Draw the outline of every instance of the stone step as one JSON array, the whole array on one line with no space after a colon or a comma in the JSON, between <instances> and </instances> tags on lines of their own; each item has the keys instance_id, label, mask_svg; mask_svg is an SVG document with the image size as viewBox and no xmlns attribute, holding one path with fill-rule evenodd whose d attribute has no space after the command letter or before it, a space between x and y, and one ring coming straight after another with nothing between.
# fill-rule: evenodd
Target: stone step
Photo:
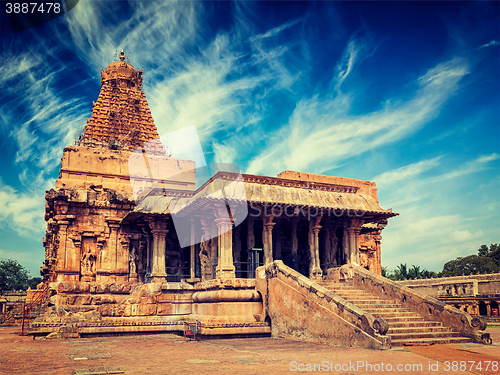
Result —
<instances>
[{"instance_id":1,"label":"stone step","mask_svg":"<svg viewBox=\"0 0 500 375\"><path fill-rule=\"evenodd\" d=\"M413 312L409 311L405 312L381 312L373 313L371 314L377 317L379 317L377 316L384 317L387 321L387 318L417 318L421 317L417 314Z\"/></svg>"},{"instance_id":2,"label":"stone step","mask_svg":"<svg viewBox=\"0 0 500 375\"><path fill-rule=\"evenodd\" d=\"M407 308L404 308L402 304L392 300L385 300L371 294L348 283L324 282L320 284L328 290L376 317L382 317L389 323L389 329L387 334L391 337L392 346L395 347L399 346L426 343L440 343L444 344L453 343L462 343L473 342L470 338L460 336L461 334L443 326L441 322L431 321L425 321L423 317L411 311Z\"/></svg>"},{"instance_id":3,"label":"stone step","mask_svg":"<svg viewBox=\"0 0 500 375\"><path fill-rule=\"evenodd\" d=\"M354 301L357 303L379 303L385 300L377 300L370 298L368 297L370 296L358 296L360 297L355 296L355 297L347 295L335 294L338 296L348 301Z\"/></svg>"},{"instance_id":4,"label":"stone step","mask_svg":"<svg viewBox=\"0 0 500 375\"><path fill-rule=\"evenodd\" d=\"M465 337L450 337L446 338L421 338L417 339L391 340L391 347L398 347L406 345L419 344L426 344L424 343L433 344L452 344L469 343L473 341L469 338Z\"/></svg>"},{"instance_id":5,"label":"stone step","mask_svg":"<svg viewBox=\"0 0 500 375\"><path fill-rule=\"evenodd\" d=\"M360 306L363 305L371 305L395 305L401 306L403 305L390 300L356 300L356 304Z\"/></svg>"},{"instance_id":6,"label":"stone step","mask_svg":"<svg viewBox=\"0 0 500 375\"><path fill-rule=\"evenodd\" d=\"M360 304L356 303L356 305L360 308L364 310L369 309L400 309L404 308L400 305L396 304ZM408 310L409 309L405 310L408 311Z\"/></svg>"},{"instance_id":7,"label":"stone step","mask_svg":"<svg viewBox=\"0 0 500 375\"><path fill-rule=\"evenodd\" d=\"M434 332L452 332L450 328L449 327L439 326L429 326L425 327L390 327L388 331L388 334L401 334L405 333L408 334Z\"/></svg>"},{"instance_id":8,"label":"stone step","mask_svg":"<svg viewBox=\"0 0 500 375\"><path fill-rule=\"evenodd\" d=\"M387 334L391 337L391 341L394 340L414 339L429 338L429 339L434 338L443 338L460 337L461 335L460 333L451 331L444 332L419 332L405 333Z\"/></svg>"},{"instance_id":9,"label":"stone step","mask_svg":"<svg viewBox=\"0 0 500 375\"><path fill-rule=\"evenodd\" d=\"M385 308L387 307L381 308L377 308L373 307L375 308L363 308L363 310L372 314L376 315L395 312L393 313L402 313L411 312L409 309L400 307L398 308Z\"/></svg>"},{"instance_id":10,"label":"stone step","mask_svg":"<svg viewBox=\"0 0 500 375\"><path fill-rule=\"evenodd\" d=\"M414 322L421 322L425 321L424 318L418 315L415 315L411 316L383 316L384 318L389 324L394 323Z\"/></svg>"},{"instance_id":11,"label":"stone step","mask_svg":"<svg viewBox=\"0 0 500 375\"><path fill-rule=\"evenodd\" d=\"M360 297L363 297L367 299L377 299L377 298L367 293L363 292L348 292L340 291L342 292L329 290L331 292L340 296L345 297L343 296L350 297L360 299Z\"/></svg>"},{"instance_id":12,"label":"stone step","mask_svg":"<svg viewBox=\"0 0 500 375\"><path fill-rule=\"evenodd\" d=\"M389 329L394 328L402 328L423 327L438 327L442 326L442 322L427 321L421 320L423 321L403 321L389 322L388 321Z\"/></svg>"}]
</instances>

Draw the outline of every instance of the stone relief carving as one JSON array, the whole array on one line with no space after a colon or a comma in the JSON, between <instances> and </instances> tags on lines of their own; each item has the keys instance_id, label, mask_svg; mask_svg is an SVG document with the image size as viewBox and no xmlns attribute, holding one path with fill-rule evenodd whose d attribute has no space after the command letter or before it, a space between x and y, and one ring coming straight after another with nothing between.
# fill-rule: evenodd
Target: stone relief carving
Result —
<instances>
[{"instance_id":1,"label":"stone relief carving","mask_svg":"<svg viewBox=\"0 0 500 375\"><path fill-rule=\"evenodd\" d=\"M129 258L130 274L137 274L137 262L138 258L135 246L133 246L132 249L131 253L129 254Z\"/></svg>"},{"instance_id":2,"label":"stone relief carving","mask_svg":"<svg viewBox=\"0 0 500 375\"><path fill-rule=\"evenodd\" d=\"M94 277L96 273L95 272L95 262L96 258L94 252L93 254L92 249L90 245L86 245L85 250L82 256L81 261L81 272L82 276L90 277Z\"/></svg>"},{"instance_id":3,"label":"stone relief carving","mask_svg":"<svg viewBox=\"0 0 500 375\"><path fill-rule=\"evenodd\" d=\"M206 280L211 279L212 273L212 269L210 255L210 249L208 241L202 241L200 244L200 249L199 256L200 260L201 272L202 281Z\"/></svg>"}]
</instances>

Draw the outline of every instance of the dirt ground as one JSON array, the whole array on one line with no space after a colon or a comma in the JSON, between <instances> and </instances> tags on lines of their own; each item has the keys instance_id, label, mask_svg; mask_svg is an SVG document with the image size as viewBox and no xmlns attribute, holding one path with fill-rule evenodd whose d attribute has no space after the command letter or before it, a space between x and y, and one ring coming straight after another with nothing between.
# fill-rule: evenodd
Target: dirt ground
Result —
<instances>
[{"instance_id":1,"label":"dirt ground","mask_svg":"<svg viewBox=\"0 0 500 375\"><path fill-rule=\"evenodd\" d=\"M383 374L387 373L416 374L489 374L500 373L500 328L488 328L493 340L492 347L475 344L451 345L434 345L423 348L397 348L393 350L380 351L301 342L273 338L215 339L194 342L173 334L137 335L98 337L78 339L60 339L35 340L26 336L19 336L20 327L0 327L0 374L76 374L81 375L112 374L280 374L322 372L333 374Z\"/></svg>"}]
</instances>

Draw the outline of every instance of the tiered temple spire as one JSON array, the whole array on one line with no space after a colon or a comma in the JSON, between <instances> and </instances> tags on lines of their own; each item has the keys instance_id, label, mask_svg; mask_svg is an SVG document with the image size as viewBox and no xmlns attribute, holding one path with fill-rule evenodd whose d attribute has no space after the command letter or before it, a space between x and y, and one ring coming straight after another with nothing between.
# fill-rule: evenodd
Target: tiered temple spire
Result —
<instances>
[{"instance_id":1,"label":"tiered temple spire","mask_svg":"<svg viewBox=\"0 0 500 375\"><path fill-rule=\"evenodd\" d=\"M142 91L143 71L135 69L132 65L125 61L125 56L122 49L119 60L112 63L105 70L101 70L101 90L98 98L93 107L91 117L87 121L84 133L79 139L78 144L84 146L132 151L148 142L159 138L144 92ZM155 149L161 150L161 143L157 140Z\"/></svg>"}]
</instances>

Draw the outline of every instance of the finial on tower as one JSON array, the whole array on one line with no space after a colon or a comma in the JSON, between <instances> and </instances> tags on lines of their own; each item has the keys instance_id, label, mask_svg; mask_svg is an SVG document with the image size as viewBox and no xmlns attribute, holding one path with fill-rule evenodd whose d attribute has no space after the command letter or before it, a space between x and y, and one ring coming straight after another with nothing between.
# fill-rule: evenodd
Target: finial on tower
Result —
<instances>
[{"instance_id":1,"label":"finial on tower","mask_svg":"<svg viewBox=\"0 0 500 375\"><path fill-rule=\"evenodd\" d=\"M122 61L124 61L125 58L123 49L121 50L120 59Z\"/></svg>"}]
</instances>

